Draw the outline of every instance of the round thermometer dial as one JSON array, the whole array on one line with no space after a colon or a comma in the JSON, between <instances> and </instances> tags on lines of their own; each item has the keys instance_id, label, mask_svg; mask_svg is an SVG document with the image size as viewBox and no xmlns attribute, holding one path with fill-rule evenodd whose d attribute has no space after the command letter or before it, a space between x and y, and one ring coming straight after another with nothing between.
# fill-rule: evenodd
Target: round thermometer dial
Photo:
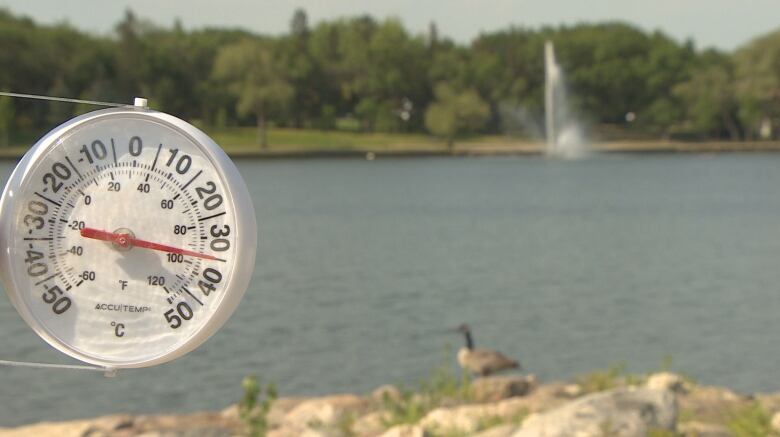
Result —
<instances>
[{"instance_id":1,"label":"round thermometer dial","mask_svg":"<svg viewBox=\"0 0 780 437\"><path fill-rule=\"evenodd\" d=\"M223 324L237 306L251 278L256 248L256 225L252 203L242 178L226 154L207 135L176 117L141 108L96 111L66 122L42 138L22 159L9 180L0 202L0 245L5 251L0 259L0 274L10 299L25 321L44 339L59 350L82 361L113 368L151 366L179 357L201 344Z\"/></svg>"}]
</instances>

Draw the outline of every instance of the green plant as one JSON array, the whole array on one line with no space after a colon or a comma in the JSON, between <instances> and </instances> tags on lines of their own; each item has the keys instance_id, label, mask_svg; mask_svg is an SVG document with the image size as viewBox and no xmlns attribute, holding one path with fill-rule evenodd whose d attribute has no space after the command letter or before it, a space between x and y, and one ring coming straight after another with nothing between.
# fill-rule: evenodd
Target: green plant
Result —
<instances>
[{"instance_id":1,"label":"green plant","mask_svg":"<svg viewBox=\"0 0 780 437\"><path fill-rule=\"evenodd\" d=\"M582 389L584 393L593 393L611 389L620 386L625 380L625 365L615 365L605 370L601 370L577 377L576 380Z\"/></svg>"},{"instance_id":2,"label":"green plant","mask_svg":"<svg viewBox=\"0 0 780 437\"><path fill-rule=\"evenodd\" d=\"M490 106L484 102L475 89L457 90L445 83L438 83L434 89L435 101L429 105L425 112L425 125L428 130L435 135L445 138L450 150L453 148L455 137L459 134L476 132L480 130L488 120L490 115Z\"/></svg>"},{"instance_id":3,"label":"green plant","mask_svg":"<svg viewBox=\"0 0 780 437\"><path fill-rule=\"evenodd\" d=\"M401 424L408 424L415 423L422 419L433 407L429 399L424 396L405 389L401 389L400 397L392 397L386 394L383 397L383 408L386 413L383 417L383 423L386 427L390 427Z\"/></svg>"},{"instance_id":4,"label":"green plant","mask_svg":"<svg viewBox=\"0 0 780 437\"><path fill-rule=\"evenodd\" d=\"M602 422L599 426L600 430L600 437L618 437L618 433L614 430L614 426L610 420Z\"/></svg>"},{"instance_id":5,"label":"green plant","mask_svg":"<svg viewBox=\"0 0 780 437\"><path fill-rule=\"evenodd\" d=\"M733 412L729 415L729 419L727 425L730 431L737 437L761 437L780 436L777 432L773 431L771 424L771 417L767 411L757 402L750 403L750 405Z\"/></svg>"},{"instance_id":6,"label":"green plant","mask_svg":"<svg viewBox=\"0 0 780 437\"><path fill-rule=\"evenodd\" d=\"M662 359L660 363L660 371L665 372L672 372L673 358L670 354L666 354Z\"/></svg>"},{"instance_id":7,"label":"green plant","mask_svg":"<svg viewBox=\"0 0 780 437\"><path fill-rule=\"evenodd\" d=\"M441 363L435 367L428 378L420 381L418 390L411 390L407 388L400 387L400 396L394 397L384 394L383 399L383 407L386 412L384 423L387 427L400 424L415 423L421 419L431 410L441 405L445 402L462 403L472 399L470 384L471 380L469 375L465 373L458 375L452 369L451 362L452 358L451 349L449 345L444 348L443 357Z\"/></svg>"},{"instance_id":8,"label":"green plant","mask_svg":"<svg viewBox=\"0 0 780 437\"><path fill-rule=\"evenodd\" d=\"M625 386L640 386L645 384L648 378L647 375L641 374L636 374L626 373L622 375L622 380Z\"/></svg>"},{"instance_id":9,"label":"green plant","mask_svg":"<svg viewBox=\"0 0 780 437\"><path fill-rule=\"evenodd\" d=\"M268 384L264 391L256 377L253 374L244 378L242 382L242 387L244 391L244 395L239 403L239 417L244 425L246 434L251 437L261 437L265 436L268 426L267 416L273 402L277 398L277 394L274 384Z\"/></svg>"},{"instance_id":10,"label":"green plant","mask_svg":"<svg viewBox=\"0 0 780 437\"><path fill-rule=\"evenodd\" d=\"M677 419L677 424L689 422L696 420L696 412L688 408L680 408Z\"/></svg>"},{"instance_id":11,"label":"green plant","mask_svg":"<svg viewBox=\"0 0 780 437\"><path fill-rule=\"evenodd\" d=\"M451 365L452 349L451 345L446 345L443 352L442 359L439 365L433 369L428 379L420 382L420 392L429 395L435 401L439 401L447 399L464 402L472 400L471 383L471 378L468 372L463 372L459 375L454 372Z\"/></svg>"},{"instance_id":12,"label":"green plant","mask_svg":"<svg viewBox=\"0 0 780 437\"><path fill-rule=\"evenodd\" d=\"M478 422L476 431L483 431L496 426L503 424L508 422L502 417L495 415L491 415L489 416L485 416L480 418ZM510 423L514 423L515 422L514 418ZM524 413L523 417L526 415Z\"/></svg>"},{"instance_id":13,"label":"green plant","mask_svg":"<svg viewBox=\"0 0 780 437\"><path fill-rule=\"evenodd\" d=\"M341 437L349 437L355 435L354 431L352 429L355 423L356 418L354 413L350 412L339 417L336 424L336 429Z\"/></svg>"}]
</instances>

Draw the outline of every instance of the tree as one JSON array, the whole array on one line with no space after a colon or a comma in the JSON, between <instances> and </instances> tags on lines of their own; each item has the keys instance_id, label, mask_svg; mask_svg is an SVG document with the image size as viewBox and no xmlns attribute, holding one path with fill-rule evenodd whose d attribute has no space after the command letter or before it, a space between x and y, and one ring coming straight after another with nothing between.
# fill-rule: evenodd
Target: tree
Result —
<instances>
[{"instance_id":1,"label":"tree","mask_svg":"<svg viewBox=\"0 0 780 437\"><path fill-rule=\"evenodd\" d=\"M320 80L321 75L310 53L309 46L310 30L308 26L308 19L305 11L299 8L295 10L290 23L290 35L279 40L277 50L280 55L280 60L284 65L285 78L293 88L294 93L291 105L292 120L295 127L300 128L306 126L308 121L313 118L319 118L321 113Z\"/></svg>"},{"instance_id":2,"label":"tree","mask_svg":"<svg viewBox=\"0 0 780 437\"><path fill-rule=\"evenodd\" d=\"M690 79L675 86L673 92L683 103L686 122L690 124L690 129L703 135L712 135L718 137L724 129L728 134L731 140L739 139L740 133L736 118L737 105L734 81L734 69L730 59L726 56L714 51L709 51L702 56L702 61L694 70Z\"/></svg>"},{"instance_id":3,"label":"tree","mask_svg":"<svg viewBox=\"0 0 780 437\"><path fill-rule=\"evenodd\" d=\"M291 36L298 38L304 38L308 36L309 32L308 22L308 18L306 13L304 9L298 8L294 12L293 16L291 20L290 29Z\"/></svg>"},{"instance_id":4,"label":"tree","mask_svg":"<svg viewBox=\"0 0 780 437\"><path fill-rule=\"evenodd\" d=\"M373 18L365 16L329 23L320 23L311 34L311 54L327 83L322 86L323 103L329 103L326 98L334 99L336 108L342 113L355 114L365 130L397 131L408 128L418 128L422 126L422 111L406 111L410 101L413 108L424 108L429 100L430 91L427 79L428 55L427 45L423 37L411 37L398 20L390 19L377 23Z\"/></svg>"},{"instance_id":5,"label":"tree","mask_svg":"<svg viewBox=\"0 0 780 437\"><path fill-rule=\"evenodd\" d=\"M648 32L624 23L613 22L532 29L517 27L482 34L468 44L457 44L443 36L432 21L426 33L410 34L398 19L377 20L367 15L311 23L304 9L297 9L290 18L288 35L266 38L242 31L216 28L189 31L178 21L166 29L128 11L116 24L114 36L88 35L65 24L42 25L0 9L0 88L38 94L59 94L91 100L129 102L134 95L148 97L155 108L207 125L243 124L257 122L260 142L267 143L264 128L267 120L297 127L335 128L339 117L355 118L366 131L422 131L436 124L435 131L454 131L449 140L464 132L447 102L454 99L435 94L437 83L447 83L450 95L466 95L487 105L490 115L479 131L502 132L501 113L522 114L529 120L541 119L544 102L544 41L552 40L567 81L571 110L598 125L625 125L625 114L636 113L633 133L669 135L683 129L686 134L721 137L751 136L780 132L780 30L756 40L732 54L713 54L696 50L691 42L678 42L659 32ZM65 117L66 106L21 100L14 102L14 127L29 134ZM434 102L428 118L425 109ZM92 107L78 106L78 112Z\"/></svg>"},{"instance_id":6,"label":"tree","mask_svg":"<svg viewBox=\"0 0 780 437\"><path fill-rule=\"evenodd\" d=\"M405 122L399 116L405 101L411 102L413 106L423 107L426 102L428 84L425 80L428 67L427 45L423 37L410 37L399 20L389 19L379 24L372 36L368 48L368 63L364 82L366 86L362 95L373 97L377 101L379 110L374 121L377 130L386 131L399 131L404 123L421 124L422 116L416 112L409 113Z\"/></svg>"},{"instance_id":7,"label":"tree","mask_svg":"<svg viewBox=\"0 0 780 437\"><path fill-rule=\"evenodd\" d=\"M768 120L780 118L780 30L757 39L737 51L734 56L734 61L736 65L736 91L740 106L739 114L745 128L747 136L751 137L754 132L760 130L760 126Z\"/></svg>"},{"instance_id":8,"label":"tree","mask_svg":"<svg viewBox=\"0 0 780 437\"><path fill-rule=\"evenodd\" d=\"M144 58L144 48L142 37L146 25L139 20L131 10L127 9L123 20L117 24L115 30L119 38L116 49L117 54L114 59L116 80L120 93L128 97L136 95L148 95L147 90L142 89L142 78L148 65Z\"/></svg>"},{"instance_id":9,"label":"tree","mask_svg":"<svg viewBox=\"0 0 780 437\"><path fill-rule=\"evenodd\" d=\"M436 51L435 50L439 42L439 34L437 25L434 21L430 21L429 24L428 38L427 40L428 46L432 51Z\"/></svg>"},{"instance_id":10,"label":"tree","mask_svg":"<svg viewBox=\"0 0 780 437\"><path fill-rule=\"evenodd\" d=\"M267 147L267 116L283 114L289 106L292 99L294 90L285 79L268 46L262 42L255 39L246 39L223 48L219 51L214 67L213 76L217 80L226 82L227 88L232 95L237 98L237 110L240 115L255 115L257 122L258 140L262 147Z\"/></svg>"},{"instance_id":11,"label":"tree","mask_svg":"<svg viewBox=\"0 0 780 437\"><path fill-rule=\"evenodd\" d=\"M429 106L425 114L425 125L431 133L445 138L449 149L453 148L456 135L475 132L484 126L490 115L490 108L472 88L461 92L455 92L448 84L442 83L437 85L435 91L436 101Z\"/></svg>"},{"instance_id":12,"label":"tree","mask_svg":"<svg viewBox=\"0 0 780 437\"><path fill-rule=\"evenodd\" d=\"M74 109L72 104L63 102L49 101L48 106L47 123L53 126L61 124L73 115ZM57 77L54 82L53 86L48 91L48 95L57 97L72 96L71 92L65 84L62 77Z\"/></svg>"},{"instance_id":13,"label":"tree","mask_svg":"<svg viewBox=\"0 0 780 437\"><path fill-rule=\"evenodd\" d=\"M11 133L14 117L14 108L12 100L10 97L0 97L0 145L7 146L10 144L10 131Z\"/></svg>"}]
</instances>

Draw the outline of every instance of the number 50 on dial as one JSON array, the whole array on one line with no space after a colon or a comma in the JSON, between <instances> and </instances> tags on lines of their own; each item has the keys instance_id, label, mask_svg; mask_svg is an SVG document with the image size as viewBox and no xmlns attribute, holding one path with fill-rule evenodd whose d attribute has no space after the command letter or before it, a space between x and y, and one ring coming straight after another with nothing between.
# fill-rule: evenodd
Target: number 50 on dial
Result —
<instances>
[{"instance_id":1,"label":"number 50 on dial","mask_svg":"<svg viewBox=\"0 0 780 437\"><path fill-rule=\"evenodd\" d=\"M172 116L142 108L100 110L70 120L44 136L21 160L5 187L0 204L0 274L8 296L24 320L53 347L81 361L113 368L150 366L172 360L198 347L231 316L251 280L256 250L256 223L250 195L235 165L209 137L195 127Z\"/></svg>"}]
</instances>

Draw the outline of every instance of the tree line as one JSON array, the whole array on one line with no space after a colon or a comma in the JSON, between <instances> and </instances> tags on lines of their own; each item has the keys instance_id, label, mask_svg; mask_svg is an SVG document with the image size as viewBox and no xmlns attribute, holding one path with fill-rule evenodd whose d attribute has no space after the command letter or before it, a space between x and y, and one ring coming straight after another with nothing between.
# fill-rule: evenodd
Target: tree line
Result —
<instances>
[{"instance_id":1,"label":"tree line","mask_svg":"<svg viewBox=\"0 0 780 437\"><path fill-rule=\"evenodd\" d=\"M532 29L517 27L481 34L468 44L458 44L440 34L434 22L425 34L412 35L399 20L361 16L321 22L312 27L304 10L295 11L285 35L271 37L234 29L208 28L186 31L179 22L166 29L127 11L111 35L101 36L79 31L68 25L42 25L0 9L0 90L116 102L130 102L134 96L146 96L154 108L209 127L257 126L259 142L265 143L265 129L268 125L316 129L345 129L368 132L429 132L451 141L459 135L509 133L524 136L539 134L543 114L544 78L543 49L545 41L554 41L558 61L565 72L573 109L599 137L718 139L780 138L780 31L758 38L731 53L711 49L697 50L691 41L679 42L660 32L646 32L625 23L613 22ZM0 98L0 133L7 143L10 134L47 128L91 107Z\"/></svg>"}]
</instances>

